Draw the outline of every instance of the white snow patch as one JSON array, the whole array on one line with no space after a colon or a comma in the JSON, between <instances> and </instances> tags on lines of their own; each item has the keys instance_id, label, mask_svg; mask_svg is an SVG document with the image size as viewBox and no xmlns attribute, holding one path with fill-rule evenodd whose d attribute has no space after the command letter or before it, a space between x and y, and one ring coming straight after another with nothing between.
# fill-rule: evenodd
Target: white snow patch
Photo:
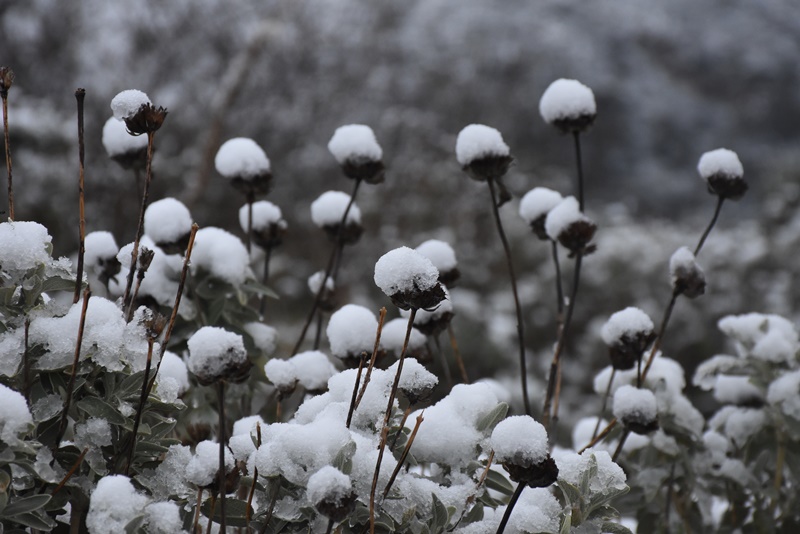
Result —
<instances>
[{"instance_id":1,"label":"white snow patch","mask_svg":"<svg viewBox=\"0 0 800 534\"><path fill-rule=\"evenodd\" d=\"M547 458L549 450L547 432L543 426L528 415L510 416L498 423L491 435L491 445L494 450L497 461L504 463L508 462L516 465L527 466L540 463Z\"/></svg>"},{"instance_id":2,"label":"white snow patch","mask_svg":"<svg viewBox=\"0 0 800 534\"><path fill-rule=\"evenodd\" d=\"M614 394L612 411L615 417L621 421L633 419L639 421L645 422L655 420L657 416L657 404L655 396L651 390L638 388L629 385L625 385L618 388Z\"/></svg>"},{"instance_id":3,"label":"white snow patch","mask_svg":"<svg viewBox=\"0 0 800 534\"><path fill-rule=\"evenodd\" d=\"M351 124L338 127L334 133L328 144L328 149L340 165L350 162L357 162L360 160L381 161L383 153L373 131L369 126L358 124Z\"/></svg>"},{"instance_id":4,"label":"white snow patch","mask_svg":"<svg viewBox=\"0 0 800 534\"><path fill-rule=\"evenodd\" d=\"M205 377L220 377L227 367L238 365L247 360L247 356L242 337L238 334L226 330L220 327L205 326L196 331L187 342L189 353L188 368L193 374Z\"/></svg>"},{"instance_id":5,"label":"white snow patch","mask_svg":"<svg viewBox=\"0 0 800 534\"><path fill-rule=\"evenodd\" d=\"M551 83L542 95L539 104L539 110L542 117L549 124L562 119L573 119L585 115L596 115L596 104L593 91L587 86L576 80L562 78Z\"/></svg>"},{"instance_id":6,"label":"white snow patch","mask_svg":"<svg viewBox=\"0 0 800 534\"><path fill-rule=\"evenodd\" d=\"M633 307L628 307L611 315L601 330L601 336L605 344L609 346L620 344L625 337L633 338L640 334L652 333L654 328L653 322L647 314L639 308Z\"/></svg>"},{"instance_id":7,"label":"white snow patch","mask_svg":"<svg viewBox=\"0 0 800 534\"><path fill-rule=\"evenodd\" d=\"M145 211L144 228L145 233L156 243L174 243L190 233L193 220L188 208L181 202L174 198L169 197L151 203Z\"/></svg>"},{"instance_id":8,"label":"white snow patch","mask_svg":"<svg viewBox=\"0 0 800 534\"><path fill-rule=\"evenodd\" d=\"M702 154L697 167L700 176L706 181L715 174L721 174L733 178L741 178L743 175L743 167L736 152L724 148L720 148Z\"/></svg>"},{"instance_id":9,"label":"white snow patch","mask_svg":"<svg viewBox=\"0 0 800 534\"><path fill-rule=\"evenodd\" d=\"M252 203L252 227L254 231L263 231L268 230L271 225L276 225L284 229L287 227L287 223L282 217L282 213L280 208L274 204L266 200L262 200ZM239 220L242 230L246 233L248 225L248 215L249 209L247 203L239 209Z\"/></svg>"},{"instance_id":10,"label":"white snow patch","mask_svg":"<svg viewBox=\"0 0 800 534\"><path fill-rule=\"evenodd\" d=\"M470 124L461 130L457 137L456 148L456 154L457 160L462 167L468 166L475 160L491 156L509 156L510 150L508 146L504 141L500 132L494 128L485 125L477 124Z\"/></svg>"},{"instance_id":11,"label":"white snow patch","mask_svg":"<svg viewBox=\"0 0 800 534\"><path fill-rule=\"evenodd\" d=\"M352 484L349 476L330 465L323 467L309 478L307 488L308 499L313 505L325 501L338 504L343 499L348 497L352 492Z\"/></svg>"},{"instance_id":12,"label":"white snow patch","mask_svg":"<svg viewBox=\"0 0 800 534\"><path fill-rule=\"evenodd\" d=\"M529 225L548 213L563 200L563 196L558 192L545 187L536 187L526 193L520 201L519 210L520 215Z\"/></svg>"},{"instance_id":13,"label":"white snow patch","mask_svg":"<svg viewBox=\"0 0 800 534\"><path fill-rule=\"evenodd\" d=\"M199 269L203 269L215 277L236 286L241 285L252 274L249 265L249 255L246 248L239 238L224 230L214 227L207 227L199 230L196 235L191 261L192 274L196 274Z\"/></svg>"},{"instance_id":14,"label":"white snow patch","mask_svg":"<svg viewBox=\"0 0 800 534\"><path fill-rule=\"evenodd\" d=\"M122 475L112 475L101 478L91 495L89 508L86 520L87 528L91 534L117 534L125 531L125 525L143 512L149 500L146 496L137 493L129 478Z\"/></svg>"},{"instance_id":15,"label":"white snow patch","mask_svg":"<svg viewBox=\"0 0 800 534\"><path fill-rule=\"evenodd\" d=\"M152 104L149 98L144 92L134 89L129 89L118 93L112 100L110 105L115 119L121 121L133 117L143 105Z\"/></svg>"},{"instance_id":16,"label":"white snow patch","mask_svg":"<svg viewBox=\"0 0 800 534\"><path fill-rule=\"evenodd\" d=\"M351 304L347 304L332 314L326 329L326 333L330 344L332 354L339 358L359 358L364 351L370 356L373 350L378 326L378 322L373 312L362 306Z\"/></svg>"},{"instance_id":17,"label":"white snow patch","mask_svg":"<svg viewBox=\"0 0 800 534\"><path fill-rule=\"evenodd\" d=\"M228 179L236 178L249 179L270 172L270 162L262 148L253 140L249 138L239 137L226 141L219 149L215 157L215 166L218 173Z\"/></svg>"},{"instance_id":18,"label":"white snow patch","mask_svg":"<svg viewBox=\"0 0 800 534\"><path fill-rule=\"evenodd\" d=\"M127 130L125 123L115 117L110 117L104 125L102 132L102 143L109 157L113 157L125 155L129 153L139 151L146 148L148 144L147 136L143 135L137 136L130 135Z\"/></svg>"},{"instance_id":19,"label":"white snow patch","mask_svg":"<svg viewBox=\"0 0 800 534\"><path fill-rule=\"evenodd\" d=\"M376 263L375 267L374 280L376 284L388 297L400 292L408 292L414 290L425 291L435 286L438 280L439 272L430 260L421 254L407 247L401 247L385 253Z\"/></svg>"},{"instance_id":20,"label":"white snow patch","mask_svg":"<svg viewBox=\"0 0 800 534\"><path fill-rule=\"evenodd\" d=\"M311 217L314 224L321 228L327 226L336 226L340 224L352 196L345 193L337 191L327 191L314 200L311 205ZM355 201L349 210L345 224L360 224L361 220L361 213Z\"/></svg>"},{"instance_id":21,"label":"white snow patch","mask_svg":"<svg viewBox=\"0 0 800 534\"><path fill-rule=\"evenodd\" d=\"M580 210L578 201L573 195L565 198L548 212L545 221L545 230L547 234L552 240L557 241L560 234L573 224L582 221L590 221Z\"/></svg>"}]
</instances>

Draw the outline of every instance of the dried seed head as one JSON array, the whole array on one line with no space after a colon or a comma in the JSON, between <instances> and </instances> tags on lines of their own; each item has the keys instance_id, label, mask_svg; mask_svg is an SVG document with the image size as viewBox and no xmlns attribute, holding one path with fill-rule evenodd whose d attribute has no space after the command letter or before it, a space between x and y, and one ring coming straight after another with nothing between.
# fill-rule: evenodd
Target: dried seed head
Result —
<instances>
[{"instance_id":1,"label":"dried seed head","mask_svg":"<svg viewBox=\"0 0 800 534\"><path fill-rule=\"evenodd\" d=\"M150 103L146 103L141 105L137 112L124 120L129 133L135 136L145 134L151 134L160 129L168 113L167 109L162 107L157 108Z\"/></svg>"},{"instance_id":2,"label":"dried seed head","mask_svg":"<svg viewBox=\"0 0 800 534\"><path fill-rule=\"evenodd\" d=\"M566 79L559 79L550 84L542 96L539 106L541 116L549 124L554 126L563 133L580 133L586 131L593 123L596 117L596 104L594 95L591 89L576 80Z\"/></svg>"},{"instance_id":3,"label":"dried seed head","mask_svg":"<svg viewBox=\"0 0 800 534\"><path fill-rule=\"evenodd\" d=\"M560 243L571 252L571 256L579 253L586 255L594 251L595 246L590 244L598 226L581 212L576 198L571 196L566 198L548 212L545 221L545 229L548 237Z\"/></svg>"},{"instance_id":4,"label":"dried seed head","mask_svg":"<svg viewBox=\"0 0 800 534\"><path fill-rule=\"evenodd\" d=\"M144 318L143 323L145 327L148 338L155 340L160 336L167 324L167 318L163 315L148 309L148 313Z\"/></svg>"},{"instance_id":5,"label":"dried seed head","mask_svg":"<svg viewBox=\"0 0 800 534\"><path fill-rule=\"evenodd\" d=\"M414 327L426 336L437 336L447 328L454 316L453 306L451 301L449 292L446 287L442 286L445 297L435 308L431 310L419 309L415 317L414 323ZM404 316L409 312L402 312Z\"/></svg>"},{"instance_id":6,"label":"dried seed head","mask_svg":"<svg viewBox=\"0 0 800 534\"><path fill-rule=\"evenodd\" d=\"M249 359L241 336L218 327L205 326L196 331L188 341L189 354L188 367L202 385L210 385L221 380L237 383L246 380L252 365Z\"/></svg>"},{"instance_id":7,"label":"dried seed head","mask_svg":"<svg viewBox=\"0 0 800 534\"><path fill-rule=\"evenodd\" d=\"M417 246L415 250L424 256L428 258L439 271L439 282L447 287L454 287L457 281L460 277L460 272L457 266L457 262L455 252L449 244L443 241L431 239Z\"/></svg>"},{"instance_id":8,"label":"dried seed head","mask_svg":"<svg viewBox=\"0 0 800 534\"><path fill-rule=\"evenodd\" d=\"M272 248L278 246L282 243L284 237L288 226L286 222L282 217L282 213L279 207L268 201L263 200L252 203L252 235L254 243L258 246L265 249ZM248 227L248 218L250 211L248 204L244 204L239 211L239 217L240 225L243 231L247 233Z\"/></svg>"},{"instance_id":9,"label":"dried seed head","mask_svg":"<svg viewBox=\"0 0 800 534\"><path fill-rule=\"evenodd\" d=\"M338 127L328 144L328 149L334 156L347 177L356 180L362 180L368 183L375 184L383 182L385 169L382 160L382 150L376 139L375 135L371 128L365 125L352 124Z\"/></svg>"},{"instance_id":10,"label":"dried seed head","mask_svg":"<svg viewBox=\"0 0 800 534\"><path fill-rule=\"evenodd\" d=\"M352 484L349 476L342 473L333 466L325 466L310 477L307 486L308 499L321 514L336 522L344 520L355 510L356 496L352 489Z\"/></svg>"},{"instance_id":11,"label":"dried seed head","mask_svg":"<svg viewBox=\"0 0 800 534\"><path fill-rule=\"evenodd\" d=\"M138 263L138 269L142 277L149 268L155 255L154 251L148 248L143 246L139 254Z\"/></svg>"},{"instance_id":12,"label":"dried seed head","mask_svg":"<svg viewBox=\"0 0 800 534\"><path fill-rule=\"evenodd\" d=\"M713 194L725 199L738 200L748 191L748 185L743 178L743 167L736 153L723 147L703 154L698 163L698 171L701 177L707 182L709 193Z\"/></svg>"},{"instance_id":13,"label":"dried seed head","mask_svg":"<svg viewBox=\"0 0 800 534\"><path fill-rule=\"evenodd\" d=\"M555 462L549 455L547 433L542 425L529 416L510 416L499 423L493 431L490 439L491 445L495 452L495 456L509 474L511 479L516 482L521 482L531 487L546 487L555 482L558 476L558 468Z\"/></svg>"},{"instance_id":14,"label":"dried seed head","mask_svg":"<svg viewBox=\"0 0 800 534\"><path fill-rule=\"evenodd\" d=\"M456 145L456 157L463 170L473 179L477 181L493 180L498 181L506 174L513 160L508 146L503 140L501 133L496 129L480 124L471 124L464 128L458 135ZM501 191L505 189L500 183Z\"/></svg>"},{"instance_id":15,"label":"dried seed head","mask_svg":"<svg viewBox=\"0 0 800 534\"><path fill-rule=\"evenodd\" d=\"M268 193L272 186L272 177L269 159L264 151L256 142L248 138L241 137L228 140L220 147L215 157L215 168L223 177L230 180L233 187L248 196L260 195Z\"/></svg>"},{"instance_id":16,"label":"dried seed head","mask_svg":"<svg viewBox=\"0 0 800 534\"><path fill-rule=\"evenodd\" d=\"M542 187L536 187L524 195L520 202L519 211L520 215L528 224L539 239L546 241L550 239L545 229L545 221L549 212L563 200L562 194L548 188Z\"/></svg>"},{"instance_id":17,"label":"dried seed head","mask_svg":"<svg viewBox=\"0 0 800 534\"><path fill-rule=\"evenodd\" d=\"M686 247L681 247L671 256L669 266L673 289L676 294L682 294L688 298L693 299L704 294L706 286L706 281L704 272L700 266L696 261L694 254Z\"/></svg>"},{"instance_id":18,"label":"dried seed head","mask_svg":"<svg viewBox=\"0 0 800 534\"><path fill-rule=\"evenodd\" d=\"M374 281L396 306L403 310L414 309L432 310L445 299L445 292L438 280L439 272L427 257L407 247L400 247L385 254L377 261L375 266Z\"/></svg>"},{"instance_id":19,"label":"dried seed head","mask_svg":"<svg viewBox=\"0 0 800 534\"><path fill-rule=\"evenodd\" d=\"M325 231L330 240L336 242L339 238L343 244L353 244L357 242L363 232L363 228L361 224L361 211L354 202L348 211L344 226L341 226L341 222L351 198L348 194L337 191L327 191L318 197L311 205L311 216L314 223Z\"/></svg>"},{"instance_id":20,"label":"dried seed head","mask_svg":"<svg viewBox=\"0 0 800 534\"><path fill-rule=\"evenodd\" d=\"M623 385L615 391L613 402L613 413L616 418L621 421L626 428L637 434L649 434L659 428L657 417L657 402L654 393L648 389L636 388L630 385Z\"/></svg>"},{"instance_id":21,"label":"dried seed head","mask_svg":"<svg viewBox=\"0 0 800 534\"><path fill-rule=\"evenodd\" d=\"M644 352L656 336L652 320L640 309L633 307L629 307L612 315L603 327L601 333L603 341L609 348L609 354L613 367L618 370L632 369L641 358Z\"/></svg>"},{"instance_id":22,"label":"dried seed head","mask_svg":"<svg viewBox=\"0 0 800 534\"><path fill-rule=\"evenodd\" d=\"M12 85L15 78L15 74L11 68L3 66L0 66L0 94L5 98L7 95L8 91Z\"/></svg>"}]
</instances>

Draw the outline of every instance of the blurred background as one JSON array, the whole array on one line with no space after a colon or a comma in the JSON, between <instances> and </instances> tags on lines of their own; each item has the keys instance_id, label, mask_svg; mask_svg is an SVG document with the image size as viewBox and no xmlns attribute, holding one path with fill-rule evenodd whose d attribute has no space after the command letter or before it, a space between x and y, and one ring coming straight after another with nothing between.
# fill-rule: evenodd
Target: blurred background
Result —
<instances>
[{"instance_id":1,"label":"blurred background","mask_svg":"<svg viewBox=\"0 0 800 534\"><path fill-rule=\"evenodd\" d=\"M376 310L389 303L372 282L373 263L388 249L437 237L454 245L463 275L453 294L454 325L471 377L495 376L517 392L514 307L486 186L466 178L454 159L455 138L460 129L474 121L499 128L517 161L506 181L516 199L502 208L522 291L533 376L543 376L555 340L553 271L547 246L537 240L517 214L519 197L539 184L573 194L575 169L572 141L541 121L537 102L548 84L559 77L576 78L595 90L598 120L583 140L588 215L599 223L598 252L586 260L574 331L565 362L564 414L588 413L581 394L608 360L598 332L608 315L629 305L641 306L657 323L670 296L667 261L678 245L695 245L715 206L694 169L701 153L722 146L739 152L751 190L741 202L726 204L717 227L700 257L710 283L706 297L679 302L663 348L690 370L701 360L727 349L714 325L722 315L752 311L778 313L797 320L800 182L800 5L794 0L675 0L668 2L558 0L548 1L377 0L213 1L3 0L0 4L0 62L17 73L9 104L17 219L39 221L51 229L56 254L72 255L77 247L77 146L74 89L86 88L87 230L111 230L120 245L133 240L139 203L133 176L108 158L100 141L112 97L123 89L141 89L170 114L156 137L155 179L150 200L172 195L186 203L201 226L219 226L241 235L236 214L244 199L214 172L213 155L228 137L251 136L265 149L272 162L275 187L267 198L281 207L290 228L275 256L270 283L282 297L268 307L267 321L281 328L282 342L290 348L311 301L305 278L324 266L332 244L310 221L309 203L326 190L352 190L325 146L336 127L350 123L370 124L383 148L388 177L383 185L361 187L358 199L366 229L360 243L346 249L340 279L340 304L355 302ZM562 257L568 277L572 263Z\"/></svg>"}]
</instances>

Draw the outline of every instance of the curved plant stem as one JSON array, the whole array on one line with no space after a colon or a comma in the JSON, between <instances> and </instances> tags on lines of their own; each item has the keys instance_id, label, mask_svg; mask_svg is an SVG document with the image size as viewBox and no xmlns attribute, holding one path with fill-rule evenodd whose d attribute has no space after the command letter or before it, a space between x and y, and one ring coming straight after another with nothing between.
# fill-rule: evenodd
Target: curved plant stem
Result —
<instances>
[{"instance_id":1,"label":"curved plant stem","mask_svg":"<svg viewBox=\"0 0 800 534\"><path fill-rule=\"evenodd\" d=\"M131 438L131 443L129 451L128 459L124 475L129 476L129 471L134 459L136 444L138 430L148 394L149 375L151 367L155 339L148 337L148 351L139 405L135 417Z\"/></svg>"},{"instance_id":2,"label":"curved plant stem","mask_svg":"<svg viewBox=\"0 0 800 534\"><path fill-rule=\"evenodd\" d=\"M724 202L724 197L719 196L712 218L701 237L694 251L694 255L697 256L702 248L708 236L715 225L716 222L721 211L722 206Z\"/></svg>"},{"instance_id":3,"label":"curved plant stem","mask_svg":"<svg viewBox=\"0 0 800 534\"><path fill-rule=\"evenodd\" d=\"M524 330L521 304L520 304L509 244L505 235L499 213L499 209L497 203L494 180L487 180L491 197L493 213L500 238L504 251L508 267L514 300L517 318L517 329L519 349L520 372L524 407L526 415L532 415L529 398L527 383L527 375L524 338Z\"/></svg>"},{"instance_id":4,"label":"curved plant stem","mask_svg":"<svg viewBox=\"0 0 800 534\"><path fill-rule=\"evenodd\" d=\"M30 405L30 390L31 386L30 381L30 366L31 364L29 354L29 340L30 318L26 317L24 324L24 348L23 357L22 380L22 391L27 403Z\"/></svg>"},{"instance_id":5,"label":"curved plant stem","mask_svg":"<svg viewBox=\"0 0 800 534\"><path fill-rule=\"evenodd\" d=\"M84 109L85 89L80 88L75 91L75 96L77 101L78 121L79 159L79 246L76 281L75 289L73 299L73 304L78 302L80 298L81 287L83 278L85 247L85 228L84 183L85 166L84 153Z\"/></svg>"},{"instance_id":6,"label":"curved plant stem","mask_svg":"<svg viewBox=\"0 0 800 534\"><path fill-rule=\"evenodd\" d=\"M12 178L12 163L10 147L7 98L8 98L8 88L0 91L0 97L2 98L3 118L6 163L8 183L8 219L13 221L15 218L13 189Z\"/></svg>"},{"instance_id":7,"label":"curved plant stem","mask_svg":"<svg viewBox=\"0 0 800 534\"><path fill-rule=\"evenodd\" d=\"M357 397L361 380L361 376L366 358L366 352L363 352L359 362L356 379L353 390L349 409L346 421L346 428L350 428L351 423L353 414L356 406Z\"/></svg>"},{"instance_id":8,"label":"curved plant stem","mask_svg":"<svg viewBox=\"0 0 800 534\"><path fill-rule=\"evenodd\" d=\"M198 527L202 501L203 488L201 486L198 490L197 501L192 530L192 534L196 534L198 531L199 527Z\"/></svg>"},{"instance_id":9,"label":"curved plant stem","mask_svg":"<svg viewBox=\"0 0 800 534\"><path fill-rule=\"evenodd\" d=\"M449 339L458 368L461 375L462 382L465 384L469 384L470 382L460 350L456 339L454 330L452 326L452 322L450 322L447 327Z\"/></svg>"},{"instance_id":10,"label":"curved plant stem","mask_svg":"<svg viewBox=\"0 0 800 534\"><path fill-rule=\"evenodd\" d=\"M424 420L424 410L416 419L415 425L411 433L402 453L390 478L383 492L382 497L386 498L395 480L407 458L411 447L412 446L416 435L421 424Z\"/></svg>"},{"instance_id":11,"label":"curved plant stem","mask_svg":"<svg viewBox=\"0 0 800 534\"><path fill-rule=\"evenodd\" d=\"M247 223L246 247L249 256L252 250L253 232L253 204L255 200L255 196L252 191L248 191L246 195L246 202L248 207L247 216L248 214Z\"/></svg>"},{"instance_id":12,"label":"curved plant stem","mask_svg":"<svg viewBox=\"0 0 800 534\"><path fill-rule=\"evenodd\" d=\"M621 437L617 447L614 452L612 456L612 460L616 462L623 449L626 440L630 433L629 429L625 429Z\"/></svg>"},{"instance_id":13,"label":"curved plant stem","mask_svg":"<svg viewBox=\"0 0 800 534\"><path fill-rule=\"evenodd\" d=\"M613 429L617 423L617 418L613 418L600 433L595 437L586 445L578 451L578 454L582 454L586 450L594 446L605 438Z\"/></svg>"},{"instance_id":14,"label":"curved plant stem","mask_svg":"<svg viewBox=\"0 0 800 534\"><path fill-rule=\"evenodd\" d=\"M250 519L253 499L258 478L258 468L254 466L253 475L253 481L250 488L247 501L246 516L246 531L250 533ZM257 440L256 447L257 449L261 447L262 441L261 428L260 423L256 422L256 428Z\"/></svg>"},{"instance_id":15,"label":"curved plant stem","mask_svg":"<svg viewBox=\"0 0 800 534\"><path fill-rule=\"evenodd\" d=\"M348 204L344 212L338 228L336 242L329 259L324 276L316 295L311 309L308 315L299 337L291 353L293 355L297 353L304 340L310 325L315 315L320 303L326 287L326 282L331 276L337 258L339 245L342 240L342 235L350 210L354 203L361 181L362 180L355 180L355 185Z\"/></svg>"},{"instance_id":16,"label":"curved plant stem","mask_svg":"<svg viewBox=\"0 0 800 534\"><path fill-rule=\"evenodd\" d=\"M514 507L517 501L521 495L526 486L524 482L520 482L517 487L511 499L508 504L502 519L495 534L502 534L504 531Z\"/></svg>"},{"instance_id":17,"label":"curved plant stem","mask_svg":"<svg viewBox=\"0 0 800 534\"><path fill-rule=\"evenodd\" d=\"M329 519L326 530L326 534L331 534L331 533L333 529L334 523L333 519Z\"/></svg>"},{"instance_id":18,"label":"curved plant stem","mask_svg":"<svg viewBox=\"0 0 800 534\"><path fill-rule=\"evenodd\" d=\"M584 184L582 163L580 139L580 132L574 132L573 134L576 158L578 186L578 198L580 211L584 212Z\"/></svg>"},{"instance_id":19,"label":"curved plant stem","mask_svg":"<svg viewBox=\"0 0 800 534\"><path fill-rule=\"evenodd\" d=\"M224 400L224 381L220 380L217 384L218 407L219 417L219 432L218 436L219 442L219 487L220 507L221 511L220 518L220 532L226 532L226 479L225 458L226 428ZM213 517L214 513L214 507L212 506L211 516Z\"/></svg>"},{"instance_id":20,"label":"curved plant stem","mask_svg":"<svg viewBox=\"0 0 800 534\"><path fill-rule=\"evenodd\" d=\"M88 288L83 292L83 302L79 325L74 358L66 393L67 395L62 413L58 431L53 448L54 452L57 449L66 430L67 424L68 413L71 403L78 367L84 330L87 312L88 304L91 294Z\"/></svg>"}]
</instances>

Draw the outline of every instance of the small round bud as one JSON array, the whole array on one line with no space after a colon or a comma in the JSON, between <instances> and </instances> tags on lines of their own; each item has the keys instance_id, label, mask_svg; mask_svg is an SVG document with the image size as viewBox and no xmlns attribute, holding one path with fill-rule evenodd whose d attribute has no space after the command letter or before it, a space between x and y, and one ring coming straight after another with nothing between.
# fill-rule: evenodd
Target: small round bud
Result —
<instances>
[{"instance_id":1,"label":"small round bud","mask_svg":"<svg viewBox=\"0 0 800 534\"><path fill-rule=\"evenodd\" d=\"M618 388L614 394L612 411L615 417L629 430L638 434L648 434L658 429L657 410L657 404L655 396L649 389L640 389L627 384Z\"/></svg>"},{"instance_id":2,"label":"small round bud","mask_svg":"<svg viewBox=\"0 0 800 534\"><path fill-rule=\"evenodd\" d=\"M129 89L118 93L112 100L110 105L115 119L122 121L131 118L144 106L151 105L150 99L144 92L134 89Z\"/></svg>"},{"instance_id":3,"label":"small round bud","mask_svg":"<svg viewBox=\"0 0 800 534\"><path fill-rule=\"evenodd\" d=\"M548 487L558 479L558 468L555 462L549 455L548 439L546 429L531 417L526 415L508 417L497 425L492 433L490 440L496 458L504 467L513 481L526 483L529 487Z\"/></svg>"},{"instance_id":4,"label":"small round bud","mask_svg":"<svg viewBox=\"0 0 800 534\"><path fill-rule=\"evenodd\" d=\"M417 246L415 250L424 256L428 258L439 271L439 282L448 287L453 287L460 276L460 271L458 270L455 252L449 244L443 241L431 239Z\"/></svg>"},{"instance_id":5,"label":"small round bud","mask_svg":"<svg viewBox=\"0 0 800 534\"><path fill-rule=\"evenodd\" d=\"M328 465L313 474L308 480L307 489L308 499L321 514L336 522L342 521L351 515L355 508L357 495L352 491L352 484L349 476L342 473L333 466Z\"/></svg>"},{"instance_id":6,"label":"small round bud","mask_svg":"<svg viewBox=\"0 0 800 534\"><path fill-rule=\"evenodd\" d=\"M748 191L748 186L743 177L743 167L736 153L723 147L703 154L698 163L698 171L700 175L707 183L709 192L726 199L738 200Z\"/></svg>"},{"instance_id":7,"label":"small round bud","mask_svg":"<svg viewBox=\"0 0 800 534\"><path fill-rule=\"evenodd\" d=\"M190 372L195 375L202 385L209 385L221 380L233 382L241 382L247 379L251 365L247 355L242 337L238 334L231 332L219 327L205 326L196 331L187 342L189 353L188 367Z\"/></svg>"},{"instance_id":8,"label":"small round bud","mask_svg":"<svg viewBox=\"0 0 800 534\"><path fill-rule=\"evenodd\" d=\"M594 251L594 245L589 245L597 229L597 225L581 212L576 198L571 196L566 198L549 211L545 219L545 230L549 238L560 243L574 255L579 253L588 254Z\"/></svg>"},{"instance_id":9,"label":"small round bud","mask_svg":"<svg viewBox=\"0 0 800 534\"><path fill-rule=\"evenodd\" d=\"M344 227L340 228L343 216L351 199L350 195L337 191L328 191L319 196L311 205L311 215L313 223L323 229L333 242L340 238L344 244L353 244L358 241L363 231L361 224L361 212L357 205L353 203L347 215Z\"/></svg>"},{"instance_id":10,"label":"small round bud","mask_svg":"<svg viewBox=\"0 0 800 534\"><path fill-rule=\"evenodd\" d=\"M609 353L613 367L618 370L627 370L633 368L641 358L643 353L656 337L652 320L640 309L633 307L629 307L621 311L612 314L601 330L601 335L604 342L609 348Z\"/></svg>"},{"instance_id":11,"label":"small round bud","mask_svg":"<svg viewBox=\"0 0 800 534\"><path fill-rule=\"evenodd\" d=\"M688 298L693 299L704 294L706 286L706 280L703 270L697 262L693 253L686 247L681 247L671 256L669 264L670 275L673 287L673 291L677 294L682 294Z\"/></svg>"},{"instance_id":12,"label":"small round bud","mask_svg":"<svg viewBox=\"0 0 800 534\"><path fill-rule=\"evenodd\" d=\"M560 203L563 199L561 194L553 190L543 187L536 187L524 195L520 202L519 211L520 215L529 225L533 231L540 240L550 240L545 229L545 221L549 212Z\"/></svg>"},{"instance_id":13,"label":"small round bud","mask_svg":"<svg viewBox=\"0 0 800 534\"><path fill-rule=\"evenodd\" d=\"M438 383L438 378L430 372L414 358L407 357L404 361L404 365L401 376L399 381L398 388L409 401L411 405L427 400ZM396 375L398 362L396 362L386 370L390 376Z\"/></svg>"},{"instance_id":14,"label":"small round bud","mask_svg":"<svg viewBox=\"0 0 800 534\"><path fill-rule=\"evenodd\" d=\"M365 125L352 124L338 127L328 144L329 151L333 154L346 176L351 179L362 180L368 183L375 184L384 182L384 166L382 162L382 150L376 139L375 135L371 128Z\"/></svg>"},{"instance_id":15,"label":"small round bud","mask_svg":"<svg viewBox=\"0 0 800 534\"><path fill-rule=\"evenodd\" d=\"M168 197L154 202L146 208L144 220L144 231L153 241L159 247L167 254L179 254L184 252L188 246L193 220L187 207L175 198Z\"/></svg>"},{"instance_id":16,"label":"small round bud","mask_svg":"<svg viewBox=\"0 0 800 534\"><path fill-rule=\"evenodd\" d=\"M282 213L279 207L268 201L263 200L252 203L252 230L253 240L256 245L265 249L279 246L282 242L288 226L286 222L282 217ZM244 204L239 211L239 220L242 231L247 232L248 228L248 222L249 204Z\"/></svg>"},{"instance_id":17,"label":"small round bud","mask_svg":"<svg viewBox=\"0 0 800 534\"><path fill-rule=\"evenodd\" d=\"M473 179L477 181L498 180L505 175L513 161L508 145L504 142L501 133L496 129L480 124L471 124L462 129L457 138L456 147L456 157L463 170Z\"/></svg>"},{"instance_id":18,"label":"small round bud","mask_svg":"<svg viewBox=\"0 0 800 534\"><path fill-rule=\"evenodd\" d=\"M272 179L270 162L262 148L250 138L239 137L228 140L220 147L215 157L215 167L218 173L230 181L234 188L246 195L267 194L272 187Z\"/></svg>"},{"instance_id":19,"label":"small round bud","mask_svg":"<svg viewBox=\"0 0 800 534\"><path fill-rule=\"evenodd\" d=\"M341 359L348 367L357 367L364 352L371 356L373 351L378 324L374 314L368 309L360 305L347 304L331 315L326 331L330 345L332 355Z\"/></svg>"},{"instance_id":20,"label":"small round bud","mask_svg":"<svg viewBox=\"0 0 800 534\"><path fill-rule=\"evenodd\" d=\"M550 84L541 97L539 107L540 113L545 122L554 126L563 133L580 133L586 131L596 118L596 106L594 94L591 89L576 80L568 79L558 79Z\"/></svg>"},{"instance_id":21,"label":"small round bud","mask_svg":"<svg viewBox=\"0 0 800 534\"><path fill-rule=\"evenodd\" d=\"M12 69L8 67L2 66L0 69L0 94L4 97L7 95L8 91L12 85L15 78L15 75Z\"/></svg>"},{"instance_id":22,"label":"small round bud","mask_svg":"<svg viewBox=\"0 0 800 534\"><path fill-rule=\"evenodd\" d=\"M395 305L402 309L432 309L445 299L445 293L438 281L439 273L431 261L419 253L407 247L400 247L385 254L377 261L375 267L374 280L376 284L392 301Z\"/></svg>"}]
</instances>

